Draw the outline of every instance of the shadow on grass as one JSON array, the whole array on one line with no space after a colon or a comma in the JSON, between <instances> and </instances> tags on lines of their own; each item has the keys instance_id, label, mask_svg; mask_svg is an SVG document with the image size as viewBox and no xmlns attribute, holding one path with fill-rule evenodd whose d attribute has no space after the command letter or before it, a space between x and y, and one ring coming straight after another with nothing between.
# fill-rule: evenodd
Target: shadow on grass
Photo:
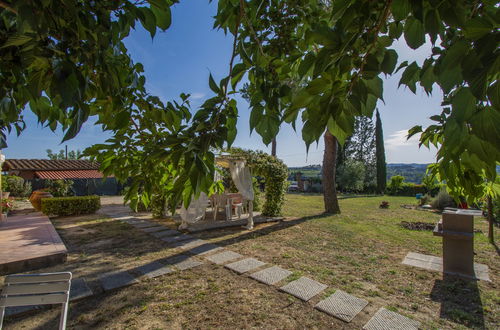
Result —
<instances>
[{"instance_id":1,"label":"shadow on grass","mask_svg":"<svg viewBox=\"0 0 500 330\"><path fill-rule=\"evenodd\" d=\"M65 235L64 228L60 234L68 247L70 254L86 254L86 260L93 260L104 255L114 255L118 258L131 257L138 257L144 254L148 254L175 248L159 239L152 237L130 225L121 222L118 228L114 227L118 219L104 222L94 223L87 223L76 226L82 229L93 230L102 234L89 235L95 240L104 240L109 237L120 238L109 246L86 249L87 242L80 237ZM228 247L234 244L295 226L311 220L332 216L328 214L319 214L300 218L278 222L271 225L265 224L258 224L253 231L245 231L239 227L214 230L196 236L206 238L214 238L227 235L231 233L244 231L240 235L218 241L217 245ZM85 315L103 308L102 303L110 300L108 299L120 292L120 289L109 292L103 292L98 280L88 282L95 294L79 302L71 302L68 317L68 324L85 318ZM43 324L37 325L36 329L49 329L56 328L59 321L59 305L46 306L38 312L5 318L8 324L15 325L16 320L22 319L43 313L50 313L50 318L44 319ZM144 264L157 263L169 265L168 259L179 262L192 256L189 250L184 251L176 250L174 254L148 261ZM127 301L127 306L135 306L149 301L154 298L151 293L144 292L138 296L130 297ZM98 269L86 274L83 278L95 278L99 275L109 271L106 262L99 262L92 266ZM113 324L113 318L109 317L106 321L84 321L83 327L93 328L97 326L101 327L106 325ZM131 246L135 241L139 243L142 235L144 240L152 239L160 243L153 246ZM66 271L74 272L84 265L77 263L67 263L63 266ZM131 274L137 274L137 265L123 270ZM124 232L119 230L123 226L128 226L124 237L120 237ZM56 223L61 224L61 219L56 219ZM46 311L50 308L51 312Z\"/></svg>"},{"instance_id":2,"label":"shadow on grass","mask_svg":"<svg viewBox=\"0 0 500 330\"><path fill-rule=\"evenodd\" d=\"M441 303L440 313L440 317L450 320L457 323L466 325L468 327L484 329L485 325L483 309L480 293L477 282L473 280L467 280L451 275L443 274L443 279L435 281L431 294L431 300Z\"/></svg>"}]
</instances>

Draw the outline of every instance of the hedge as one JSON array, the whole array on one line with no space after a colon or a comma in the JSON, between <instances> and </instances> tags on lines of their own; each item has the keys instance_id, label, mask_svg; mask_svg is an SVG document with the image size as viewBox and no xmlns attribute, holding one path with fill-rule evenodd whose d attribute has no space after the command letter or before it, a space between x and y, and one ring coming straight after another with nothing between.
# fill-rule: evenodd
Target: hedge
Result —
<instances>
[{"instance_id":1,"label":"hedge","mask_svg":"<svg viewBox=\"0 0 500 330\"><path fill-rule=\"evenodd\" d=\"M100 197L96 195L92 195L90 196L79 196L65 197L43 198L42 201L42 212L47 215L68 216L74 215L91 214L96 212L101 206L100 201Z\"/></svg>"}]
</instances>

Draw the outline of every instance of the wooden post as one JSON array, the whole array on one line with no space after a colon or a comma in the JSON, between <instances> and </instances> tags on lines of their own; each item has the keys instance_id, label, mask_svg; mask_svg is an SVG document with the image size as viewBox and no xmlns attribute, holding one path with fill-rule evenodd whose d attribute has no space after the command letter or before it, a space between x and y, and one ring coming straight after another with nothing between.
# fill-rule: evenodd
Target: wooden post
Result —
<instances>
[{"instance_id":1,"label":"wooden post","mask_svg":"<svg viewBox=\"0 0 500 330\"><path fill-rule=\"evenodd\" d=\"M3 195L2 180L2 170L4 159L5 161L4 154L3 156L0 148L0 200L3 199ZM0 204L0 221L3 221L3 209L1 201Z\"/></svg>"}]
</instances>

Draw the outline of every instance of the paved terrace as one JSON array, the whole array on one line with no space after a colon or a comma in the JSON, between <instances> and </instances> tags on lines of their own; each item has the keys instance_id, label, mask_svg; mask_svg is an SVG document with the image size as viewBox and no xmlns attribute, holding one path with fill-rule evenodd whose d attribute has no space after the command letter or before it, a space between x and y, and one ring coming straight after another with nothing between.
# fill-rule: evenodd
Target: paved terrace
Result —
<instances>
[{"instance_id":1,"label":"paved terrace","mask_svg":"<svg viewBox=\"0 0 500 330\"><path fill-rule=\"evenodd\" d=\"M7 221L0 222L0 275L23 272L64 262L67 256L67 250L63 242L50 221L48 217L39 212L33 212L29 213L12 215L7 218Z\"/></svg>"}]
</instances>

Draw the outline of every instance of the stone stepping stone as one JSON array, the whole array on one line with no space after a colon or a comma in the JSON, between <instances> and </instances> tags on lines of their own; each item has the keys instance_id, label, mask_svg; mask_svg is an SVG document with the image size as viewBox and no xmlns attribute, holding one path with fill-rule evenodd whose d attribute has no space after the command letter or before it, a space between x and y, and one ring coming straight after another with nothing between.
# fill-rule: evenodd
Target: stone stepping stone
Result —
<instances>
[{"instance_id":1,"label":"stone stepping stone","mask_svg":"<svg viewBox=\"0 0 500 330\"><path fill-rule=\"evenodd\" d=\"M175 230L168 229L162 231L152 232L151 235L157 237L157 238L161 238L171 236L178 235L182 234L180 232Z\"/></svg>"},{"instance_id":2,"label":"stone stepping stone","mask_svg":"<svg viewBox=\"0 0 500 330\"><path fill-rule=\"evenodd\" d=\"M188 252L195 255L204 255L209 253L223 250L223 248L218 245L212 243L208 243L193 248L187 251Z\"/></svg>"},{"instance_id":3,"label":"stone stepping stone","mask_svg":"<svg viewBox=\"0 0 500 330\"><path fill-rule=\"evenodd\" d=\"M139 221L135 223L130 224L133 226L137 228L146 228L158 226L156 225L158 224L146 221Z\"/></svg>"},{"instance_id":4,"label":"stone stepping stone","mask_svg":"<svg viewBox=\"0 0 500 330\"><path fill-rule=\"evenodd\" d=\"M327 286L321 283L311 279L307 277L302 277L285 285L280 288L281 290L290 294L302 300L307 301L309 300L327 288Z\"/></svg>"},{"instance_id":5,"label":"stone stepping stone","mask_svg":"<svg viewBox=\"0 0 500 330\"><path fill-rule=\"evenodd\" d=\"M175 264L175 265L173 266L182 271L183 270L191 269L192 268L203 265L204 263L195 259L191 258L187 258L189 259L185 259L185 260Z\"/></svg>"},{"instance_id":6,"label":"stone stepping stone","mask_svg":"<svg viewBox=\"0 0 500 330\"><path fill-rule=\"evenodd\" d=\"M220 253L219 253L205 257L208 260L216 264L224 264L230 261L244 257L240 254L232 251L225 251Z\"/></svg>"},{"instance_id":7,"label":"stone stepping stone","mask_svg":"<svg viewBox=\"0 0 500 330\"><path fill-rule=\"evenodd\" d=\"M377 312L368 322L363 328L365 330L416 330L420 327L420 322L416 321L397 313L388 310L384 308L380 308Z\"/></svg>"},{"instance_id":8,"label":"stone stepping stone","mask_svg":"<svg viewBox=\"0 0 500 330\"><path fill-rule=\"evenodd\" d=\"M126 271L121 271L117 272L106 273L99 276L100 283L104 291L108 291L128 286L139 282Z\"/></svg>"},{"instance_id":9,"label":"stone stepping stone","mask_svg":"<svg viewBox=\"0 0 500 330\"><path fill-rule=\"evenodd\" d=\"M207 243L209 242L202 239L194 238L196 239L183 241L182 240L183 244L178 246L179 247L182 249L187 250Z\"/></svg>"},{"instance_id":10,"label":"stone stepping stone","mask_svg":"<svg viewBox=\"0 0 500 330\"><path fill-rule=\"evenodd\" d=\"M182 235L163 237L160 239L163 241L170 244L179 242L187 240L192 240L196 239L192 236L187 234L182 234Z\"/></svg>"},{"instance_id":11,"label":"stone stepping stone","mask_svg":"<svg viewBox=\"0 0 500 330\"><path fill-rule=\"evenodd\" d=\"M266 264L266 263L253 258L247 258L242 260L231 263L224 266L225 267L234 271L240 274L253 270L262 266Z\"/></svg>"},{"instance_id":12,"label":"stone stepping stone","mask_svg":"<svg viewBox=\"0 0 500 330\"><path fill-rule=\"evenodd\" d=\"M148 233L152 233L162 231L166 230L165 229L165 227L160 225L159 226L143 228L141 228L141 231Z\"/></svg>"},{"instance_id":13,"label":"stone stepping stone","mask_svg":"<svg viewBox=\"0 0 500 330\"><path fill-rule=\"evenodd\" d=\"M284 279L292 274L292 272L288 270L282 268L278 266L272 266L274 267L267 268L263 270L256 272L250 275L250 277L256 280L265 284L272 285L277 283Z\"/></svg>"},{"instance_id":14,"label":"stone stepping stone","mask_svg":"<svg viewBox=\"0 0 500 330\"><path fill-rule=\"evenodd\" d=\"M208 243L209 242L201 239L193 238L194 239L190 239L179 242L179 244L173 244L185 250L192 248Z\"/></svg>"},{"instance_id":15,"label":"stone stepping stone","mask_svg":"<svg viewBox=\"0 0 500 330\"><path fill-rule=\"evenodd\" d=\"M135 270L136 270L143 275L149 278L153 278L174 272L174 271L171 267L163 265L162 263L155 261L153 262L152 262L136 268Z\"/></svg>"},{"instance_id":16,"label":"stone stepping stone","mask_svg":"<svg viewBox=\"0 0 500 330\"><path fill-rule=\"evenodd\" d=\"M358 298L347 293L341 290L337 290L334 294L323 300L318 303L315 308L330 315L340 319L346 322L351 322L352 320L368 303L366 300Z\"/></svg>"},{"instance_id":17,"label":"stone stepping stone","mask_svg":"<svg viewBox=\"0 0 500 330\"><path fill-rule=\"evenodd\" d=\"M93 292L89 287L86 282L83 278L77 278L71 280L70 295L70 301L76 301L93 295Z\"/></svg>"},{"instance_id":18,"label":"stone stepping stone","mask_svg":"<svg viewBox=\"0 0 500 330\"><path fill-rule=\"evenodd\" d=\"M161 262L166 264L169 265L174 265L181 262L186 260L190 258L191 257L185 254L175 254L177 255L173 255L160 260Z\"/></svg>"}]
</instances>

